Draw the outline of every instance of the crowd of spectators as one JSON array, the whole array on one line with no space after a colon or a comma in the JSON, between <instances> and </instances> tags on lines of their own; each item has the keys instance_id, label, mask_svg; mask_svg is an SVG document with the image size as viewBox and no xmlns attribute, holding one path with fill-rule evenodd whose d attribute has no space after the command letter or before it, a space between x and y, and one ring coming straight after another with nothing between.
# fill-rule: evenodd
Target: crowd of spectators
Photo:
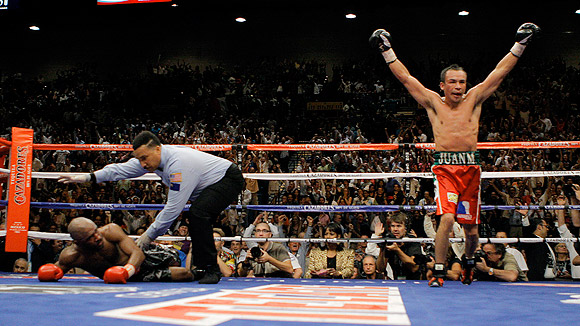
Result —
<instances>
[{"instance_id":1,"label":"crowd of spectators","mask_svg":"<svg viewBox=\"0 0 580 326\"><path fill-rule=\"evenodd\" d=\"M98 76L96 66L87 65L60 73L55 80L27 80L18 75L3 77L0 83L0 136L10 140L11 126L35 129L35 143L70 143L129 144L134 136L142 130L151 130L166 144L422 143L434 141L428 118L396 80L373 60L349 62L331 67L322 61L275 61L263 59L246 65L195 67L183 63L151 67L146 74ZM515 69L498 90L484 105L478 139L483 142L578 140L580 127L578 109L580 70L566 65L560 59L547 62L530 62ZM248 178L240 200L242 204L321 205L434 205L433 182L429 179L404 178L348 180L258 181ZM433 161L431 149L406 149L393 151L307 152L256 152L241 150L213 153L238 163L244 173L317 172L429 172ZM393 226L391 213L284 213L229 209L215 220L218 235L245 235L260 223L266 224L274 236L323 238L330 228L334 237L361 238L385 236ZM122 181L102 184L59 184L51 180L35 179L32 186L32 201L42 202L163 204L166 198L166 187L159 182ZM557 204L560 196L573 203L578 194L573 185L579 183L576 177L547 177L482 179L481 203L491 205ZM394 247L389 254L379 254L376 247L359 244L351 248L333 245L324 248L314 245L317 259L339 257L333 270L314 271L305 265L307 252L301 252L291 243L288 248L302 264L302 271L287 274L311 277L360 277L373 274L397 277L401 271L386 272L384 261L375 258L393 257L399 267L410 263ZM532 150L481 150L482 171L563 171L580 170L580 155L575 148ZM46 232L66 232L68 221L77 216L92 218L99 227L111 222L121 225L129 235L141 234L153 220L158 211L83 210L32 208L29 228ZM556 212L540 210L491 210L482 212L481 237L493 237L502 232L511 237L533 236L539 221L545 221L551 237L559 237ZM33 170L49 172L88 172L131 158L128 151L34 151ZM40 261L53 261L63 242L32 240L27 259L33 272ZM424 210L405 212L404 228L404 236L427 237L426 221L437 223L437 218ZM438 71L449 61L433 58L428 62L408 65L411 71L421 80L436 90ZM429 258L417 258L417 252L428 257L429 247L406 255L422 262L403 274L411 278L424 278ZM317 101L342 102L342 111L309 111L306 103ZM484 66L493 69L483 58L464 64L469 76L485 76ZM168 233L175 235L187 235L187 222L179 218ZM566 212L565 221L571 233L577 237L580 222L572 219L573 212ZM345 252L355 260L353 269L338 271L338 266L346 264ZM231 257L239 257L244 244L232 244ZM564 249L575 249L558 246L558 260L566 261ZM364 266L378 263L381 268L373 273Z\"/></svg>"}]
</instances>

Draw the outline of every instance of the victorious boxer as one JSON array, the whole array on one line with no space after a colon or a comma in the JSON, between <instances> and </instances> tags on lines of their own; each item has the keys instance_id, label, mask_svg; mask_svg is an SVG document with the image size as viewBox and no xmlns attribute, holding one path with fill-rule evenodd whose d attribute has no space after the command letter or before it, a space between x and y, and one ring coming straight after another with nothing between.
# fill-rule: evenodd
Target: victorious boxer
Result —
<instances>
[{"instance_id":1,"label":"victorious boxer","mask_svg":"<svg viewBox=\"0 0 580 326\"><path fill-rule=\"evenodd\" d=\"M73 219L69 224L68 230L73 240L73 245L66 248L62 251L56 264L45 264L38 269L38 277L40 281L58 281L69 269L77 267L82 268L93 275L103 279L107 283L124 284L128 281L193 281L193 275L189 268L180 267L179 255L174 249L162 247L150 244L146 250L142 251L124 232L118 225L112 223L100 228L91 220L83 217Z\"/></svg>"},{"instance_id":2,"label":"victorious boxer","mask_svg":"<svg viewBox=\"0 0 580 326\"><path fill-rule=\"evenodd\" d=\"M508 73L512 70L526 47L531 41L533 35L539 32L539 27L531 23L525 23L518 28L515 43L508 54L503 58L485 80L466 92L467 73L459 65L451 65L441 72L440 88L445 95L441 98L437 93L426 88L417 80L397 58L391 46L391 35L383 29L375 30L369 40L370 44L381 52L392 73L402 83L417 102L426 109L432 126L435 143L435 163L432 169L435 176L435 197L437 204L437 213L441 218L435 241L435 263L433 276L429 283L433 288L442 286L445 273L444 263L449 244L449 234L455 219L464 226L466 237L465 255L463 261L462 282L469 285L473 279L474 254L478 241L480 175L479 156L477 151L477 137L482 104L499 86Z\"/></svg>"}]
</instances>

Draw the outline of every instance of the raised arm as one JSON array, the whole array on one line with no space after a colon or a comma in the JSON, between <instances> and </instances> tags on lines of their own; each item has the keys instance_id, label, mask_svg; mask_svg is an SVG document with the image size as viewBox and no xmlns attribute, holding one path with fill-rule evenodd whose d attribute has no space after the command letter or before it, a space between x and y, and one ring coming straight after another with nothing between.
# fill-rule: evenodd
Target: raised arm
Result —
<instances>
[{"instance_id":1,"label":"raised arm","mask_svg":"<svg viewBox=\"0 0 580 326\"><path fill-rule=\"evenodd\" d=\"M431 238L435 238L436 234L436 232L433 225L431 217L434 215L434 212L429 212L424 215L424 220L423 227L424 225L424 230L427 236Z\"/></svg>"},{"instance_id":2,"label":"raised arm","mask_svg":"<svg viewBox=\"0 0 580 326\"><path fill-rule=\"evenodd\" d=\"M307 216L308 225L307 226L304 237L306 239L308 239L312 237L314 222L314 218L311 216ZM310 249L310 244L309 242L306 242L302 243L298 251L298 255L301 257L306 257L309 247Z\"/></svg>"},{"instance_id":3,"label":"raised arm","mask_svg":"<svg viewBox=\"0 0 580 326\"><path fill-rule=\"evenodd\" d=\"M490 184L498 194L499 195L505 200L508 196L506 193L501 191L497 186L493 180Z\"/></svg>"},{"instance_id":4,"label":"raised arm","mask_svg":"<svg viewBox=\"0 0 580 326\"><path fill-rule=\"evenodd\" d=\"M540 202L537 204L541 205L545 205L548 201L549 196L550 198L551 190L551 186L554 180L554 177L548 177L548 182L545 190L542 196L540 197L542 198Z\"/></svg>"},{"instance_id":5,"label":"raised arm","mask_svg":"<svg viewBox=\"0 0 580 326\"><path fill-rule=\"evenodd\" d=\"M565 211L563 210L555 210L559 228L561 225L566 225L565 220ZM568 205L568 200L566 196L562 195L561 195L557 197L557 205Z\"/></svg>"},{"instance_id":6,"label":"raised arm","mask_svg":"<svg viewBox=\"0 0 580 326\"><path fill-rule=\"evenodd\" d=\"M567 248L569 253L569 257L571 262L573 266L571 268L573 278L576 279L580 276L580 256L577 251L573 243L569 242L565 242ZM573 238L575 237L568 228L565 222L565 214L564 210L556 210L556 214L558 223L558 232L562 238ZM563 195L557 196L557 205L567 205L568 201L567 197ZM579 215L578 210L570 209L570 213L572 217L573 221L579 219ZM571 196L571 204L575 206L578 202L575 196ZM580 190L578 185L574 184L573 187L575 191Z\"/></svg>"},{"instance_id":7,"label":"raised arm","mask_svg":"<svg viewBox=\"0 0 580 326\"><path fill-rule=\"evenodd\" d=\"M577 184L573 184L573 188L575 195L571 197L571 204L574 205L578 205L580 202L579 198L580 196L580 186ZM580 227L580 211L573 209L571 210L570 210L572 221L573 226L576 227Z\"/></svg>"},{"instance_id":8,"label":"raised arm","mask_svg":"<svg viewBox=\"0 0 580 326\"><path fill-rule=\"evenodd\" d=\"M473 93L476 97L476 103L480 104L492 95L507 75L514 67L526 47L531 41L533 35L539 33L540 29L538 26L532 23L525 23L519 27L516 33L516 42L509 52L498 64L485 80L471 89L468 93Z\"/></svg>"},{"instance_id":9,"label":"raised arm","mask_svg":"<svg viewBox=\"0 0 580 326\"><path fill-rule=\"evenodd\" d=\"M407 69L396 56L392 48L391 41L391 35L383 29L375 30L369 39L369 41L372 47L380 51L391 71L395 76L405 87L416 101L422 106L427 109L433 109L433 102L440 99L438 94L424 87L415 77L411 76Z\"/></svg>"}]
</instances>

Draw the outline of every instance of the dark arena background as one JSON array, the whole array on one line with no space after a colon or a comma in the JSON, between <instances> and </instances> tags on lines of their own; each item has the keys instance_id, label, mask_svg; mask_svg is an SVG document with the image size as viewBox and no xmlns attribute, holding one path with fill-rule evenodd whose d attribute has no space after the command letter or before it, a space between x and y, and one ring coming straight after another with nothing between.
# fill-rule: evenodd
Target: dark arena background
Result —
<instances>
[{"instance_id":1,"label":"dark arena background","mask_svg":"<svg viewBox=\"0 0 580 326\"><path fill-rule=\"evenodd\" d=\"M0 326L9 325L418 325L579 325L580 285L580 213L580 115L580 1L470 1L186 0L152 1L92 0L0 0ZM167 200L168 188L154 178L77 186L57 183L57 174L92 172L130 158L132 138L144 129L157 133L163 144L190 145L237 163L246 177L246 189L227 211L215 217L214 227L224 230L224 258L230 254L231 241L252 238L251 228L262 218L279 229L277 241L287 245L293 239L309 249L330 244L322 229L329 222L339 223L354 257L352 278L260 278L232 276L222 278L218 284L143 282L112 284L77 270L57 282L39 282L36 273L41 265L55 262L68 242L67 224L75 217L85 216L100 226L117 222L130 237L148 227ZM369 46L369 36L379 27L390 31L397 57L424 86L439 93L440 70L455 62L466 69L469 88L483 81L514 44L516 29L527 21L542 27L497 91L483 104L478 136L482 170L480 241L509 243L529 269L526 280L506 282L485 273L470 285L448 279L442 288L428 287L427 269L433 251L432 238L440 218L433 215L433 134L427 114L393 75L379 53ZM34 149L26 252L5 251L10 179L10 150L14 127L34 129ZM378 223L390 224L393 210L407 213L405 241L421 243L418 277L393 277L392 270L382 279L365 279L363 257L385 242L400 240L376 235ZM529 244L548 246L554 275L533 277L535 257ZM169 229L164 245L180 251L187 241L178 221ZM465 234L455 233L453 250L461 248ZM536 222L545 221L546 235L538 236ZM23 271L13 269L18 258L25 260ZM301 276L311 276L307 258Z\"/></svg>"},{"instance_id":2,"label":"dark arena background","mask_svg":"<svg viewBox=\"0 0 580 326\"><path fill-rule=\"evenodd\" d=\"M343 62L347 59L358 60L372 56L367 40L373 30L383 27L392 33L401 57L407 62L414 60L426 61L431 55L454 56L458 58L491 55L496 62L513 39L514 32L521 23L531 21L542 27L542 45L535 47L528 60L561 57L574 66L578 64L577 54L580 46L577 41L578 25L577 3L573 1L555 1L531 5L523 1L445 1L441 2L425 1L398 2L392 1L273 1L261 0L249 1L227 0L217 2L178 0L168 3L103 6L96 6L96 0L66 0L54 1L20 0L18 9L0 11L3 55L2 68L5 73L20 72L33 75L43 73L50 77L57 70L92 61L104 72L122 69L134 72L142 71L147 64L166 63L181 61L198 65L225 63L239 63L260 58L297 59L317 59L331 64ZM356 19L345 19L347 12L358 14ZM246 17L247 23L235 23L236 17ZM459 16L458 12L467 9L471 12L468 16ZM33 24L41 27L39 31L28 30Z\"/></svg>"}]
</instances>

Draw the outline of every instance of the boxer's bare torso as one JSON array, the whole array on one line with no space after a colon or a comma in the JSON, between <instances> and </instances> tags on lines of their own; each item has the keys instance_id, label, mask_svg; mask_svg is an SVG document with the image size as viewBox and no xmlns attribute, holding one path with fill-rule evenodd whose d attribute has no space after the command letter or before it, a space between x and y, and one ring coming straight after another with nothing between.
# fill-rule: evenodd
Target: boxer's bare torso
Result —
<instances>
[{"instance_id":1,"label":"boxer's bare torso","mask_svg":"<svg viewBox=\"0 0 580 326\"><path fill-rule=\"evenodd\" d=\"M117 242L109 240L116 238L118 230L110 225L106 225L96 230L89 241L91 247L82 247L77 244L74 244L64 249L60 256L58 264L65 272L69 269L75 267L81 268L93 275L102 278L106 270L112 266L125 265L129 259L129 255L122 251ZM126 236L124 233L120 236Z\"/></svg>"},{"instance_id":2,"label":"boxer's bare torso","mask_svg":"<svg viewBox=\"0 0 580 326\"><path fill-rule=\"evenodd\" d=\"M477 105L474 102L472 97L465 95L460 103L455 107L451 107L445 103L443 98L438 102L434 103L434 110L427 109L427 111L432 127L436 149L438 151L475 151L477 148L477 140L481 110L481 104Z\"/></svg>"}]
</instances>

